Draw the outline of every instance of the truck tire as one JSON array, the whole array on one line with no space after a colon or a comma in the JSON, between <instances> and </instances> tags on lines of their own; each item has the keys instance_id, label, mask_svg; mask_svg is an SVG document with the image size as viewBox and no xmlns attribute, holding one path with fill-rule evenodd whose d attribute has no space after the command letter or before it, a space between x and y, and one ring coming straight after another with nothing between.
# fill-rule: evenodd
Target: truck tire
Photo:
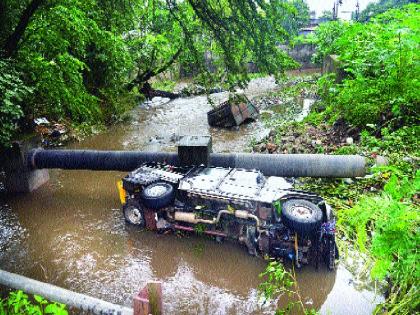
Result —
<instances>
[{"instance_id":1,"label":"truck tire","mask_svg":"<svg viewBox=\"0 0 420 315\"><path fill-rule=\"evenodd\" d=\"M124 217L127 223L137 226L142 228L145 227L145 222L144 211L142 207L138 201L133 199L129 199L123 206L123 211Z\"/></svg>"},{"instance_id":2,"label":"truck tire","mask_svg":"<svg viewBox=\"0 0 420 315\"><path fill-rule=\"evenodd\" d=\"M157 182L147 186L142 190L141 195L141 199L143 203L147 208L154 209L160 209L169 206L174 201L175 195L174 189L172 185L168 183L164 182Z\"/></svg>"},{"instance_id":3,"label":"truck tire","mask_svg":"<svg viewBox=\"0 0 420 315\"><path fill-rule=\"evenodd\" d=\"M317 230L320 226L322 222L322 218L323 214L321 209L317 206L309 201L301 199L290 199L282 204L282 220L284 224L295 232L300 236L306 236L311 234Z\"/></svg>"}]
</instances>

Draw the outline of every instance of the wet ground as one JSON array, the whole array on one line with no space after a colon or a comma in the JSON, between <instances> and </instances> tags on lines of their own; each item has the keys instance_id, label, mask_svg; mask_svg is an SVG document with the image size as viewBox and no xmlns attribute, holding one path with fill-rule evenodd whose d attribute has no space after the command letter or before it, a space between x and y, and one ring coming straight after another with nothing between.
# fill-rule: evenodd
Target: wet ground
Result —
<instances>
[{"instance_id":1,"label":"wet ground","mask_svg":"<svg viewBox=\"0 0 420 315\"><path fill-rule=\"evenodd\" d=\"M179 237L175 235L158 235L152 232L137 230L126 225L121 212L115 184L124 174L116 172L100 172L55 170L50 172L50 182L32 194L4 198L0 203L0 268L113 302L130 305L134 294L150 280L159 280L164 282L164 307L167 314L274 314L276 301L262 305L258 302L257 289L260 280L258 276L264 269L266 263L260 258L249 256L244 247L228 242L219 244L212 240L197 236ZM207 127L206 112L211 108L205 96L178 99L168 103L158 100L146 106L141 106L133 111L132 121L122 125L112 127L106 132L70 146L71 148L142 150L174 150L177 136L185 134L211 134L213 138L213 152L243 151L254 137L261 136L265 131L263 125L257 121L234 130L218 130ZM340 264L336 272L329 272L323 269L316 270L308 265L297 273L301 295L306 305L318 309L324 314L370 314L379 298L368 285L355 284L353 275ZM252 97L275 88L274 79L256 79L247 92ZM224 92L211 96L217 102L227 96Z\"/></svg>"}]
</instances>

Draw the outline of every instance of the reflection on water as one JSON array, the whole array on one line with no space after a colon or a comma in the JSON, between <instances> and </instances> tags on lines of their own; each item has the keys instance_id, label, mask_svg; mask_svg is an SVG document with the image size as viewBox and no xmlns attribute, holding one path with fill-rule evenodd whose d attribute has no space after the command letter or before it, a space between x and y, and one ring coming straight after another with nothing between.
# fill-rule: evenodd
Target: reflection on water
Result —
<instances>
[{"instance_id":1,"label":"reflection on water","mask_svg":"<svg viewBox=\"0 0 420 315\"><path fill-rule=\"evenodd\" d=\"M261 304L258 300L256 288L260 282L258 275L265 269L265 263L262 259L249 256L243 247L229 242L218 244L214 240L193 236L160 235L147 231L141 231L125 225L114 183L125 174L117 172L98 172L53 170L50 182L32 194L14 196L0 202L0 267L4 269L117 303L130 305L132 296L150 280L160 280L164 282L164 307L168 314L274 314L276 302ZM242 126L237 130L220 130L209 128L206 119L206 112L211 108L204 96L176 100L148 110L140 107L133 112L133 122L113 127L106 133L92 137L83 142L70 146L74 148L110 149L175 150L174 136L181 134L211 134L213 138L213 150L217 152L230 151L241 151L250 140L264 130L263 126L258 122ZM370 314L378 297L371 291L357 291L350 282L351 274L341 266L333 273L308 267L298 272L299 285L302 297L307 306L319 309L326 314ZM258 79L250 90L251 95L273 88L273 80ZM211 97L221 99L227 95L220 93Z\"/></svg>"}]
</instances>

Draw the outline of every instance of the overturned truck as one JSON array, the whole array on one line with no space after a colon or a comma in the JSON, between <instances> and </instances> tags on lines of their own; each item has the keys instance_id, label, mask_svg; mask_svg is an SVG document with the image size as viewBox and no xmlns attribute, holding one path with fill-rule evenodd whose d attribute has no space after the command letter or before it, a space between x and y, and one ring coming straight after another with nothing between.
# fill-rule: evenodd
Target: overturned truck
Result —
<instances>
[{"instance_id":1,"label":"overturned truck","mask_svg":"<svg viewBox=\"0 0 420 315\"><path fill-rule=\"evenodd\" d=\"M142 227L146 226L161 232L172 230L180 230L207 234L215 237L219 240L227 238L235 240L245 245L251 255L263 255L292 260L297 267L312 262L317 266L323 260L331 271L335 266L335 259L339 257L335 241L335 223L332 211L322 198L315 194L293 189L292 182L282 177L271 176L266 178L260 171L245 169L201 166L195 167L179 167L158 163L145 163L122 179L120 186L120 194L125 220L130 224Z\"/></svg>"}]
</instances>

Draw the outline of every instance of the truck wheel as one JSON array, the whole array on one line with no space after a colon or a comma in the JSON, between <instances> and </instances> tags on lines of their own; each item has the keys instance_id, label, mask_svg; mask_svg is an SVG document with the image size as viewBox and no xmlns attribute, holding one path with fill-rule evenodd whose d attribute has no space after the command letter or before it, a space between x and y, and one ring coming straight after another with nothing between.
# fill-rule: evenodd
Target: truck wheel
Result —
<instances>
[{"instance_id":1,"label":"truck wheel","mask_svg":"<svg viewBox=\"0 0 420 315\"><path fill-rule=\"evenodd\" d=\"M130 224L138 226L143 228L145 226L145 222L144 211L139 202L135 200L131 199L129 199L123 206L123 212L125 220Z\"/></svg>"},{"instance_id":2,"label":"truck wheel","mask_svg":"<svg viewBox=\"0 0 420 315\"><path fill-rule=\"evenodd\" d=\"M312 203L306 200L300 199L290 199L282 204L282 219L285 225L294 231L301 236L305 236L310 234L317 230L320 226L322 222L322 211L319 207Z\"/></svg>"},{"instance_id":3,"label":"truck wheel","mask_svg":"<svg viewBox=\"0 0 420 315\"><path fill-rule=\"evenodd\" d=\"M160 209L166 207L171 204L174 200L175 194L173 186L168 183L164 182L158 182L147 186L143 189L141 193L141 197L143 204L147 207L151 209Z\"/></svg>"}]
</instances>

